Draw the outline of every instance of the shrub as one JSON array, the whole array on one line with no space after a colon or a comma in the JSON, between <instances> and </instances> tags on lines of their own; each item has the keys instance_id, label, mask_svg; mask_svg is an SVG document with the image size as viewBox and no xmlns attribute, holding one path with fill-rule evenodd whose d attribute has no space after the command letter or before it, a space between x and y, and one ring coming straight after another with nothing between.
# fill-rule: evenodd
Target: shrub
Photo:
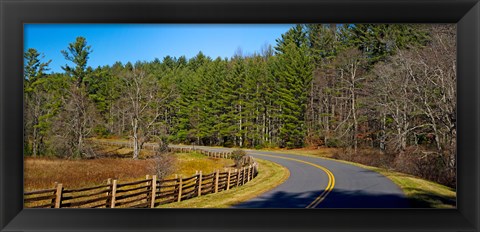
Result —
<instances>
[{"instance_id":1,"label":"shrub","mask_svg":"<svg viewBox=\"0 0 480 232\"><path fill-rule=\"evenodd\" d=\"M328 138L325 145L328 147L337 148L337 147L341 147L343 145L341 141L338 139L334 138L330 138L329 140Z\"/></svg>"},{"instance_id":2,"label":"shrub","mask_svg":"<svg viewBox=\"0 0 480 232\"><path fill-rule=\"evenodd\" d=\"M456 184L456 170L455 166L450 164L450 157L452 151L447 150L442 152L435 151L431 151L417 147L410 147L398 155L394 161L394 168L399 171L417 176L446 185L454 188Z\"/></svg>"},{"instance_id":3,"label":"shrub","mask_svg":"<svg viewBox=\"0 0 480 232\"><path fill-rule=\"evenodd\" d=\"M171 153L157 153L153 159L153 163L150 169L152 169L150 171L156 175L158 179L163 179L172 174L175 170L175 166L176 160L175 156Z\"/></svg>"},{"instance_id":4,"label":"shrub","mask_svg":"<svg viewBox=\"0 0 480 232\"><path fill-rule=\"evenodd\" d=\"M274 148L278 146L277 144L270 142L264 142L263 144L263 148Z\"/></svg>"},{"instance_id":5,"label":"shrub","mask_svg":"<svg viewBox=\"0 0 480 232\"><path fill-rule=\"evenodd\" d=\"M244 157L246 156L246 152L245 151L240 149L235 149L237 150L232 151L231 156L235 163L235 166L238 168L242 167L245 163L245 161Z\"/></svg>"},{"instance_id":6,"label":"shrub","mask_svg":"<svg viewBox=\"0 0 480 232\"><path fill-rule=\"evenodd\" d=\"M349 161L352 161L352 155L353 151L351 149L347 148L342 148L344 149L339 149L334 151L332 155L332 158L337 159Z\"/></svg>"},{"instance_id":7,"label":"shrub","mask_svg":"<svg viewBox=\"0 0 480 232\"><path fill-rule=\"evenodd\" d=\"M64 158L72 158L76 159L87 158L95 158L97 155L95 151L96 147L90 143L84 140L81 150L76 150L77 144L71 142L73 141L71 135L67 138L60 136L56 136L50 141L48 141L48 149L54 156Z\"/></svg>"},{"instance_id":8,"label":"shrub","mask_svg":"<svg viewBox=\"0 0 480 232\"><path fill-rule=\"evenodd\" d=\"M23 154L26 156L31 156L32 154L32 150L29 142L24 142L23 150Z\"/></svg>"},{"instance_id":9,"label":"shrub","mask_svg":"<svg viewBox=\"0 0 480 232\"><path fill-rule=\"evenodd\" d=\"M308 135L305 141L305 142L308 146L319 147L324 146L324 140L325 140L323 136L320 136L316 134L312 133L313 134Z\"/></svg>"},{"instance_id":10,"label":"shrub","mask_svg":"<svg viewBox=\"0 0 480 232\"><path fill-rule=\"evenodd\" d=\"M228 147L229 148L234 146L232 145L234 145L232 141L228 140L224 142L223 145L224 147Z\"/></svg>"},{"instance_id":11,"label":"shrub","mask_svg":"<svg viewBox=\"0 0 480 232\"><path fill-rule=\"evenodd\" d=\"M265 146L261 144L257 144L257 146L256 144L254 148L258 150L259 149L265 148L263 147Z\"/></svg>"},{"instance_id":12,"label":"shrub","mask_svg":"<svg viewBox=\"0 0 480 232\"><path fill-rule=\"evenodd\" d=\"M377 150L365 149L359 149L355 155L354 149L348 148L339 149L333 152L332 158L358 163L370 166L380 167L389 169L393 169L400 172L409 174L433 181L451 187L455 188L456 182L456 168L454 163L454 149L445 149L441 152L434 150L428 150L426 147L412 146L407 148L403 151L398 153L393 151L383 152Z\"/></svg>"},{"instance_id":13,"label":"shrub","mask_svg":"<svg viewBox=\"0 0 480 232\"><path fill-rule=\"evenodd\" d=\"M96 134L97 138L107 138L110 134L110 133L107 128L103 126L97 125L94 129L94 133Z\"/></svg>"},{"instance_id":14,"label":"shrub","mask_svg":"<svg viewBox=\"0 0 480 232\"><path fill-rule=\"evenodd\" d=\"M166 137L161 137L158 142L158 146L155 150L156 155L164 154L169 152L168 143L168 138Z\"/></svg>"}]
</instances>

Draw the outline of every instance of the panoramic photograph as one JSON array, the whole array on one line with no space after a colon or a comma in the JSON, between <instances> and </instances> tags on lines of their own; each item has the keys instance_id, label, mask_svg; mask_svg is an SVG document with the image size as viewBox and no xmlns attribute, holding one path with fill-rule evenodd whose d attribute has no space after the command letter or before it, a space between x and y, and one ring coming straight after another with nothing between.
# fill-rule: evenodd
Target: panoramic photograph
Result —
<instances>
[{"instance_id":1,"label":"panoramic photograph","mask_svg":"<svg viewBox=\"0 0 480 232\"><path fill-rule=\"evenodd\" d=\"M457 60L455 24L24 24L24 147L24 208L232 208L456 208L456 128Z\"/></svg>"}]
</instances>

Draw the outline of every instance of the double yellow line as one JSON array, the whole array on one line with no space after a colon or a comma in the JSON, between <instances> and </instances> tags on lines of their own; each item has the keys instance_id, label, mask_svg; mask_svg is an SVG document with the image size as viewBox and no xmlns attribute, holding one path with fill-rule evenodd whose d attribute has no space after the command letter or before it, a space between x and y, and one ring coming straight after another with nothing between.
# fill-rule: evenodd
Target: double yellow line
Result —
<instances>
[{"instance_id":1,"label":"double yellow line","mask_svg":"<svg viewBox=\"0 0 480 232\"><path fill-rule=\"evenodd\" d=\"M312 163L308 163L311 165L313 164L314 166L323 170L327 175L329 179L329 181L326 188L313 202L309 204L306 208L316 208L326 197L333 189L335 184L335 179L333 173L331 173L331 171L321 166Z\"/></svg>"},{"instance_id":2,"label":"double yellow line","mask_svg":"<svg viewBox=\"0 0 480 232\"><path fill-rule=\"evenodd\" d=\"M335 185L335 178L332 172L326 168L322 166L309 162L302 160L286 157L271 155L256 153L249 153L251 154L263 156L272 157L281 159L292 160L298 162L304 163L315 167L320 169L326 173L328 177L328 182L327 186L323 192L313 201L308 205L307 204L306 208L316 208L326 197L333 189Z\"/></svg>"}]
</instances>

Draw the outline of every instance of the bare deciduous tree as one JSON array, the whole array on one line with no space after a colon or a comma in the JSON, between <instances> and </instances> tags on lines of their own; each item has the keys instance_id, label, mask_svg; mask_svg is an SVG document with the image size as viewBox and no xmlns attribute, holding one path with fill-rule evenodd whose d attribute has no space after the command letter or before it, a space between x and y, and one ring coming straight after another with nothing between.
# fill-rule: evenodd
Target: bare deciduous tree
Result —
<instances>
[{"instance_id":1,"label":"bare deciduous tree","mask_svg":"<svg viewBox=\"0 0 480 232\"><path fill-rule=\"evenodd\" d=\"M156 77L151 74L148 74L140 64L136 64L131 71L124 74L123 79L126 86L125 91L125 95L128 99L128 112L131 125L133 144L133 159L138 159L139 155L144 143L148 142L161 124L158 119L163 114L166 101L173 96L173 89L168 80L159 81Z\"/></svg>"},{"instance_id":2,"label":"bare deciduous tree","mask_svg":"<svg viewBox=\"0 0 480 232\"><path fill-rule=\"evenodd\" d=\"M343 52L339 54L337 64L337 69L339 73L339 78L343 83L342 90L348 92L347 96L349 103L350 111L349 113L352 117L352 128L353 126L352 136L354 152L356 153L358 148L359 121L358 104L358 94L360 87L361 83L366 80L366 76L362 75L364 67L366 61L361 52L356 49L348 49Z\"/></svg>"},{"instance_id":3,"label":"bare deciduous tree","mask_svg":"<svg viewBox=\"0 0 480 232\"><path fill-rule=\"evenodd\" d=\"M95 106L83 90L72 83L72 87L64 92L66 93L62 98L62 102L63 108L54 121L53 129L56 139L53 145L59 156L72 157L85 157L94 155L89 147L85 142L85 139L93 135L93 130L99 119L98 112Z\"/></svg>"}]
</instances>

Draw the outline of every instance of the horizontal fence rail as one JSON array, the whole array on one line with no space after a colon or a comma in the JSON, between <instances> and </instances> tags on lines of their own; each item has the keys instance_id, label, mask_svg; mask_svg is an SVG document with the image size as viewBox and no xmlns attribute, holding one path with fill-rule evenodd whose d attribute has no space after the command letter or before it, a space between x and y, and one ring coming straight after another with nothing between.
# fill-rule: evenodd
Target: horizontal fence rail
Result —
<instances>
[{"instance_id":1,"label":"horizontal fence rail","mask_svg":"<svg viewBox=\"0 0 480 232\"><path fill-rule=\"evenodd\" d=\"M192 198L200 196L228 190L235 187L242 186L257 176L258 170L258 163L250 156L243 156L245 166L234 169L226 169L222 172L218 170L212 173L204 174L200 171L193 175L188 177L177 176L171 179L157 179L156 175L151 176L147 175L145 179L130 182L120 183L115 179L108 179L105 184L91 187L72 189L65 189L61 183L56 183L53 189L36 190L24 193L24 206L27 208L153 208L164 204L183 201ZM189 152L196 151L210 157L230 159L232 156L230 152L215 152L198 149L184 148L168 148L173 152Z\"/></svg>"},{"instance_id":2,"label":"horizontal fence rail","mask_svg":"<svg viewBox=\"0 0 480 232\"><path fill-rule=\"evenodd\" d=\"M193 147L173 147L169 146L167 151L174 152L197 152L210 157L217 158L232 159L232 153L230 152L211 151L205 150L204 149L192 146ZM100 140L92 141L88 140L90 143L99 145L108 146L112 146L129 148L133 148L133 143L129 142L111 141L104 141ZM147 143L142 146L142 149L149 150L155 150L159 148L159 145L151 143Z\"/></svg>"}]
</instances>

